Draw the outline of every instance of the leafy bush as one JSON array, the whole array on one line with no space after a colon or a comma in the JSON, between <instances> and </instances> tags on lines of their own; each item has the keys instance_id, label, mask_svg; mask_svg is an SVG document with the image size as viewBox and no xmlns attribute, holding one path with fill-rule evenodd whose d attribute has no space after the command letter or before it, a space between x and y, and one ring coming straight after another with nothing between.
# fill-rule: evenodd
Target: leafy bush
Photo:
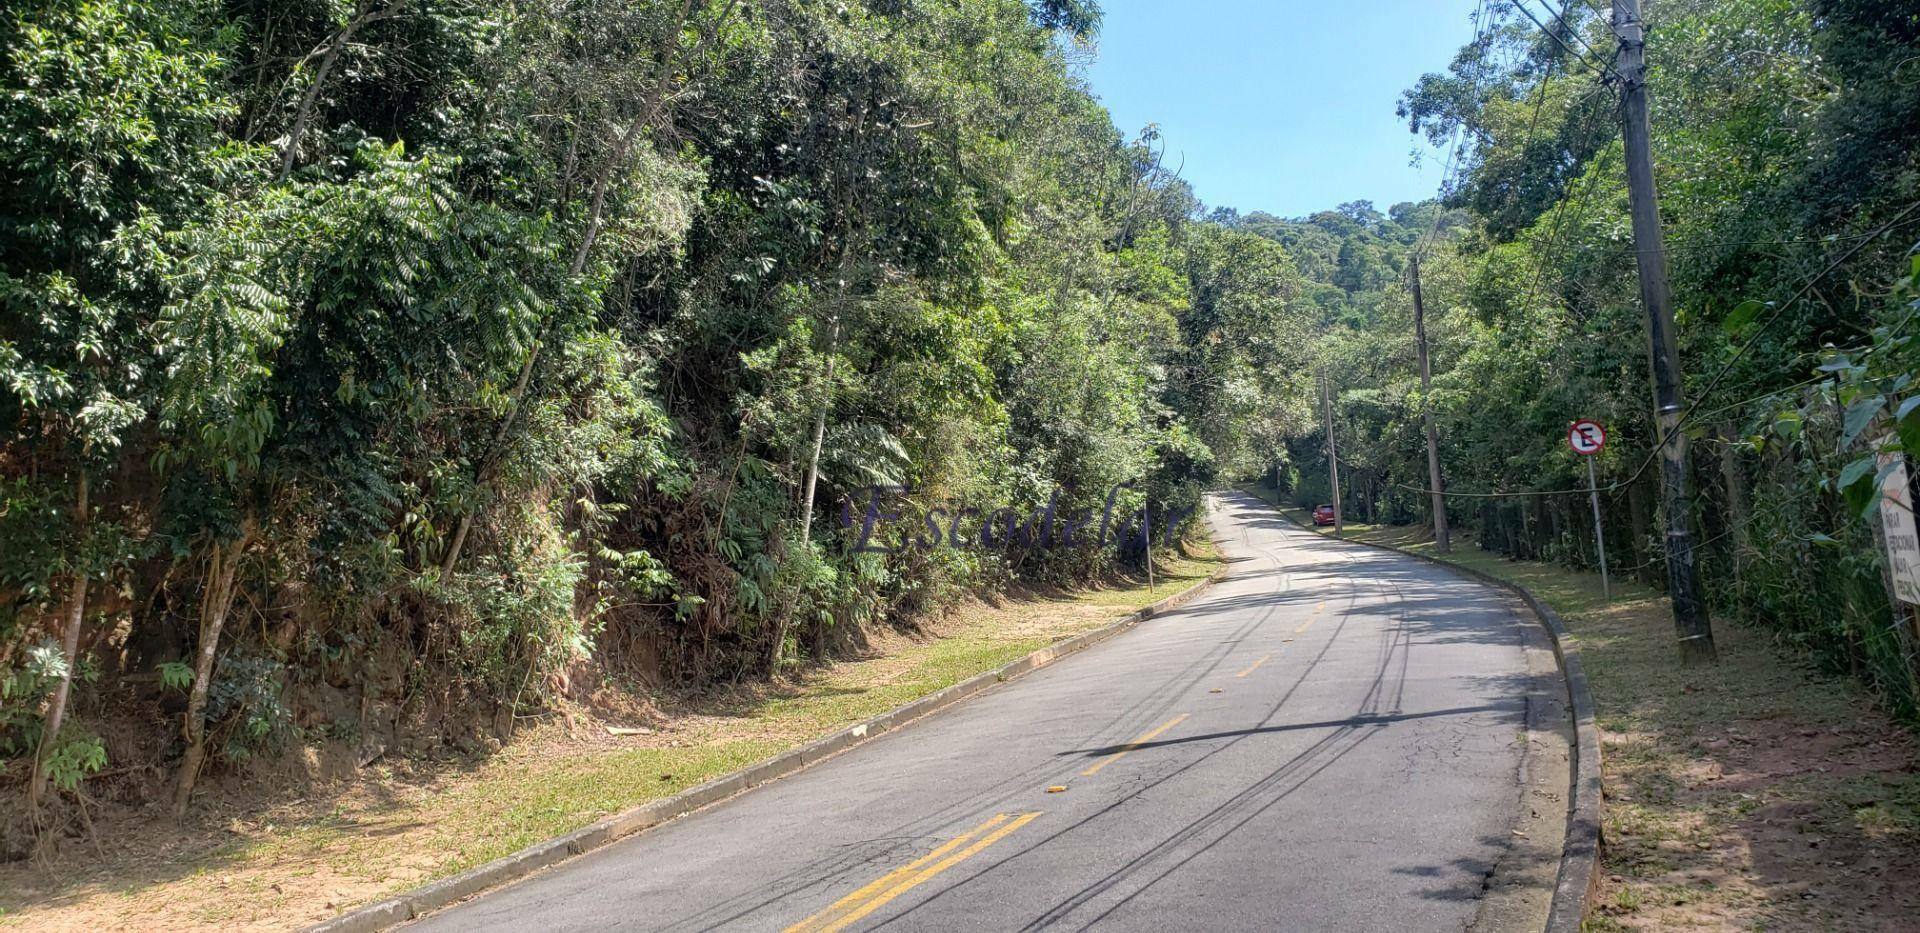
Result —
<instances>
[{"instance_id":1,"label":"leafy bush","mask_svg":"<svg viewBox=\"0 0 1920 933\"><path fill-rule=\"evenodd\" d=\"M221 659L209 689L206 713L210 734L217 737L221 755L227 762L237 764L255 756L276 754L299 736L291 711L285 704L282 691L287 670L283 664L268 657L230 654Z\"/></svg>"}]
</instances>

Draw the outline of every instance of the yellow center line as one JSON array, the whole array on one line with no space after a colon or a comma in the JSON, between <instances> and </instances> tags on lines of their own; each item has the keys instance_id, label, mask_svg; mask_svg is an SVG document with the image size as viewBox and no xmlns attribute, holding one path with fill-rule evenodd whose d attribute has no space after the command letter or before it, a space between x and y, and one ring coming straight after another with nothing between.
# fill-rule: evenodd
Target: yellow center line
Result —
<instances>
[{"instance_id":1,"label":"yellow center line","mask_svg":"<svg viewBox=\"0 0 1920 933\"><path fill-rule=\"evenodd\" d=\"M832 916L858 906L863 901L897 883L929 863L939 859L967 842L974 837L989 830L1008 819L1007 814L998 814L982 824L945 843L918 859L888 873L837 901L826 909L787 928L785 933L799 933L816 930Z\"/></svg>"},{"instance_id":2,"label":"yellow center line","mask_svg":"<svg viewBox=\"0 0 1920 933\"><path fill-rule=\"evenodd\" d=\"M909 890L982 851L1041 815L1038 811L1024 813L1008 822L1008 814L1000 814L907 865L895 870L835 903L825 910L787 928L785 933L835 933L845 929ZM987 833L958 852L952 851L983 833Z\"/></svg>"},{"instance_id":3,"label":"yellow center line","mask_svg":"<svg viewBox=\"0 0 1920 933\"><path fill-rule=\"evenodd\" d=\"M1237 678L1243 678L1247 676L1271 658L1272 654L1267 654L1258 659L1250 666L1234 675Z\"/></svg>"},{"instance_id":4,"label":"yellow center line","mask_svg":"<svg viewBox=\"0 0 1920 933\"><path fill-rule=\"evenodd\" d=\"M1093 776L1105 767L1131 751L1152 740L1187 718L1188 714L1183 713L1174 717L1165 723L1128 743L1112 754L1081 772L1081 776Z\"/></svg>"},{"instance_id":5,"label":"yellow center line","mask_svg":"<svg viewBox=\"0 0 1920 933\"><path fill-rule=\"evenodd\" d=\"M1295 631L1296 635L1302 634L1310 627L1321 612L1324 611L1326 605L1325 600L1321 600L1316 608L1306 621L1301 624Z\"/></svg>"}]
</instances>

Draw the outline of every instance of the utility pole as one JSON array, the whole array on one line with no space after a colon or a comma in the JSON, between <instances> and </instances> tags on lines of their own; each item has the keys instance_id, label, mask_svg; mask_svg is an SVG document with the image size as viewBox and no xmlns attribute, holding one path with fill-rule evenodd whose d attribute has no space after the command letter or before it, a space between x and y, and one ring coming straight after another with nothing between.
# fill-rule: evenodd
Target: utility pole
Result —
<instances>
[{"instance_id":1,"label":"utility pole","mask_svg":"<svg viewBox=\"0 0 1920 933\"><path fill-rule=\"evenodd\" d=\"M1423 299L1418 255L1411 257L1411 273L1417 352L1426 433L1432 518L1437 553L1450 553L1450 533L1446 510L1442 475L1439 458L1438 439L1431 399L1431 381L1429 347L1425 328Z\"/></svg>"},{"instance_id":2,"label":"utility pole","mask_svg":"<svg viewBox=\"0 0 1920 933\"><path fill-rule=\"evenodd\" d=\"M1323 402L1331 494L1331 502L1334 512L1336 537L1344 534L1343 511L1338 471L1338 459L1334 428L1330 378L1322 366L1321 377Z\"/></svg>"},{"instance_id":3,"label":"utility pole","mask_svg":"<svg viewBox=\"0 0 1920 933\"><path fill-rule=\"evenodd\" d=\"M1643 303L1649 320L1649 350L1661 452L1669 586L1682 663L1707 663L1716 658L1710 621L1701 595L1692 540L1687 445L1679 424L1684 407L1674 318L1671 309L1666 262L1650 146L1649 106L1647 97L1644 29L1639 0L1613 0L1613 25L1619 41L1618 73L1621 77L1623 137L1627 165L1632 223Z\"/></svg>"}]
</instances>

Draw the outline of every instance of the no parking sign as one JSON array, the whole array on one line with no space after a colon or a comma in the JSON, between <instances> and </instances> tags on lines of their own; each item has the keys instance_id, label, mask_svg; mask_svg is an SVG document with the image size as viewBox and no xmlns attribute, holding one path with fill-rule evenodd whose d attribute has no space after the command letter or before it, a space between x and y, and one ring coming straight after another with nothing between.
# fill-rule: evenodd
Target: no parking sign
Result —
<instances>
[{"instance_id":1,"label":"no parking sign","mask_svg":"<svg viewBox=\"0 0 1920 933\"><path fill-rule=\"evenodd\" d=\"M1591 456L1598 453L1604 448L1607 438L1604 427L1592 419L1581 419L1574 422L1569 426L1567 440L1569 447L1576 453L1585 456Z\"/></svg>"},{"instance_id":2,"label":"no parking sign","mask_svg":"<svg viewBox=\"0 0 1920 933\"><path fill-rule=\"evenodd\" d=\"M1608 574L1605 543L1594 458L1605 446L1607 439L1605 428L1595 420L1582 418L1569 425L1567 436L1568 446L1577 454L1586 458L1590 487L1590 498L1593 514L1597 550L1604 594L1610 599L1610 585Z\"/></svg>"}]
</instances>

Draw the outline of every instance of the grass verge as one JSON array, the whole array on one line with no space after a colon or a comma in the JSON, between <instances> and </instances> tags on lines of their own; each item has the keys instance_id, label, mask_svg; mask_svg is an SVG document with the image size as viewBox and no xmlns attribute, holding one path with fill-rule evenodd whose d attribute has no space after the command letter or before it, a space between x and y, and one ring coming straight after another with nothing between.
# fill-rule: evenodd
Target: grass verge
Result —
<instances>
[{"instance_id":1,"label":"grass verge","mask_svg":"<svg viewBox=\"0 0 1920 933\"><path fill-rule=\"evenodd\" d=\"M604 723L578 717L539 725L494 756L452 763L396 762L320 787L297 801L261 808L238 807L218 824L175 830L149 821L106 829L98 851L71 854L50 866L0 866L0 927L89 930L113 929L278 928L307 924L461 871L640 804L685 790L1017 659L1049 644L1103 625L1207 578L1222 562L1209 543L1191 557L1162 561L1152 592L1143 582L1071 594L1030 594L964 607L916 636L878 634L869 657L817 667L780 682L681 699L645 734L612 736Z\"/></svg>"},{"instance_id":2,"label":"grass verge","mask_svg":"<svg viewBox=\"0 0 1920 933\"><path fill-rule=\"evenodd\" d=\"M1393 545L1480 570L1525 586L1558 610L1583 658L1596 704L1604 770L1603 881L1586 929L1912 930L1920 896L1920 762L1912 734L1892 722L1855 681L1813 668L1763 630L1720 622L1716 627L1719 663L1691 669L1678 665L1669 601L1648 587L1616 583L1611 601L1603 596L1598 575L1547 564L1514 562L1457 540L1453 554L1437 555L1424 528L1349 524L1347 539ZM1281 508L1294 521L1312 528L1305 510ZM1279 505L1270 489L1247 490Z\"/></svg>"}]
</instances>

